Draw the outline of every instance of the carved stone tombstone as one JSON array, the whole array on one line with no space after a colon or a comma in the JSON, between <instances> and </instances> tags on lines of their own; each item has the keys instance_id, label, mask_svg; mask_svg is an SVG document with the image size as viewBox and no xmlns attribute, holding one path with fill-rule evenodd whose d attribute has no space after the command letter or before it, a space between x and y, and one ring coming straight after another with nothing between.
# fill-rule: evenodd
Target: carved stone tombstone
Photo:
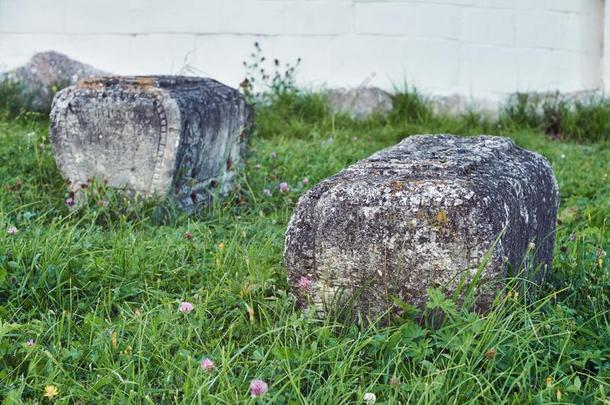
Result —
<instances>
[{"instance_id":1,"label":"carved stone tombstone","mask_svg":"<svg viewBox=\"0 0 610 405\"><path fill-rule=\"evenodd\" d=\"M461 284L467 290L470 283L477 282L475 308L486 311L506 279L524 266L530 271L521 276L540 280L551 264L558 202L558 187L549 163L541 156L518 147L509 138L482 136L465 138L447 135L410 136L397 145L381 151L324 180L302 197L294 211L287 230L284 255L289 281L300 304L314 304L321 314L347 306L366 316L374 317L396 309L395 298L421 308L426 304L428 288L439 288L451 296ZM480 280L476 280L480 268Z\"/></svg>"},{"instance_id":2,"label":"carved stone tombstone","mask_svg":"<svg viewBox=\"0 0 610 405\"><path fill-rule=\"evenodd\" d=\"M212 79L174 76L122 77L110 76L84 80L59 92L53 102L50 133L56 161L61 172L75 190L92 178L103 180L110 186L144 196L172 195L184 210L189 211L208 200L213 193L224 194L232 187L236 168L243 164L247 143L247 132L251 124L252 112L239 92Z\"/></svg>"}]
</instances>

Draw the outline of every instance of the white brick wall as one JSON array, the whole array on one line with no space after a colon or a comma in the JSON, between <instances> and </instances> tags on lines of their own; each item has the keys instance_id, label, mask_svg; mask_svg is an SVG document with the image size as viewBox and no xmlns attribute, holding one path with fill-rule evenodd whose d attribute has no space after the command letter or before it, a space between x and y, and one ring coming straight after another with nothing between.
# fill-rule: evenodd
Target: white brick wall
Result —
<instances>
[{"instance_id":1,"label":"white brick wall","mask_svg":"<svg viewBox=\"0 0 610 405\"><path fill-rule=\"evenodd\" d=\"M497 99L517 90L542 91L548 90L573 91L610 87L610 0L171 0L0 0L0 70L23 64L34 52L54 49L103 69L120 74L181 73L208 75L235 87L244 76L243 62L252 51L254 41L259 41L268 59L278 58L283 61L303 60L298 76L302 84L308 86L357 86L364 83L390 88L408 83L430 94L447 95L456 94L476 98Z\"/></svg>"}]
</instances>

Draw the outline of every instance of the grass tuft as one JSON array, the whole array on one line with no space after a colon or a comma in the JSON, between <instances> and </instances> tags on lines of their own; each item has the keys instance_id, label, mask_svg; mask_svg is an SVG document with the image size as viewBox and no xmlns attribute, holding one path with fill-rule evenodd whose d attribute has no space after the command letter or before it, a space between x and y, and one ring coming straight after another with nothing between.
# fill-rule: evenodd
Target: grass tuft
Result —
<instances>
[{"instance_id":1,"label":"grass tuft","mask_svg":"<svg viewBox=\"0 0 610 405\"><path fill-rule=\"evenodd\" d=\"M516 129L525 127L544 132L554 138L565 140L573 140L579 142L610 141L610 101L607 97L600 95L592 95L579 99L574 99L562 94L546 95L518 93L510 97L503 109L499 120L502 124Z\"/></svg>"}]
</instances>

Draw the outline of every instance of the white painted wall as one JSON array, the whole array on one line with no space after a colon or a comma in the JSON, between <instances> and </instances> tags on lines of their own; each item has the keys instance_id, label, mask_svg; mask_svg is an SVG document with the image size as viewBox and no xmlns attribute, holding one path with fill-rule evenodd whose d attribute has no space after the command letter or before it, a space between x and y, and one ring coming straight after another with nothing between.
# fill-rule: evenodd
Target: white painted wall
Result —
<instances>
[{"instance_id":1,"label":"white painted wall","mask_svg":"<svg viewBox=\"0 0 610 405\"><path fill-rule=\"evenodd\" d=\"M557 90L569 92L610 86L610 30L604 23L610 16L610 7L601 0L133 0L0 0L0 68L9 68L22 64L35 52L54 49L105 70L120 74L174 73L197 72L236 87L245 74L242 63L252 51L254 41L259 41L267 57L290 62L301 56L303 62L298 74L301 85L358 86L364 82L386 88L409 82L429 94L444 95L458 94L475 98L498 99L511 92Z\"/></svg>"}]
</instances>

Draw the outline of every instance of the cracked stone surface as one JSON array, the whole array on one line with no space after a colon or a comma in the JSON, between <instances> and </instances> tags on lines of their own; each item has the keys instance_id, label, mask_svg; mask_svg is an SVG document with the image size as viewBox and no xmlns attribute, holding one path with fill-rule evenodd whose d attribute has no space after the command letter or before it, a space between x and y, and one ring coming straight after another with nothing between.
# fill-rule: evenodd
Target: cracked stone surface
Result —
<instances>
[{"instance_id":1,"label":"cracked stone surface","mask_svg":"<svg viewBox=\"0 0 610 405\"><path fill-rule=\"evenodd\" d=\"M54 51L36 53L25 65L4 73L0 74L0 83L6 80L15 82L21 86L21 93L22 103L28 110L42 112L49 112L55 92L75 83L84 78L95 76L105 75L106 73L91 66L72 59L65 55Z\"/></svg>"},{"instance_id":2,"label":"cracked stone surface","mask_svg":"<svg viewBox=\"0 0 610 405\"><path fill-rule=\"evenodd\" d=\"M172 196L187 213L208 201L213 194L224 195L232 188L237 169L244 164L248 133L252 120L252 111L239 92L212 79L176 76L154 76L132 77L109 76L84 80L59 92L53 102L50 133L55 159L62 174L70 183L71 190L76 191L91 178L102 180L110 186L143 196Z\"/></svg>"},{"instance_id":3,"label":"cracked stone surface","mask_svg":"<svg viewBox=\"0 0 610 405\"><path fill-rule=\"evenodd\" d=\"M320 183L301 198L294 211L286 233L284 258L290 284L300 305L314 304L320 316L347 304L364 316L375 317L388 311L398 312L393 297L420 308L427 302L427 288L435 287L451 295L462 279L467 287L480 267L482 271L476 292L475 310L486 311L507 277L525 267L527 276L540 282L551 265L558 201L558 186L548 161L540 155L518 147L508 138L488 136L460 137L449 135L416 135L353 165ZM303 276L312 282L307 288L298 285Z\"/></svg>"}]
</instances>

